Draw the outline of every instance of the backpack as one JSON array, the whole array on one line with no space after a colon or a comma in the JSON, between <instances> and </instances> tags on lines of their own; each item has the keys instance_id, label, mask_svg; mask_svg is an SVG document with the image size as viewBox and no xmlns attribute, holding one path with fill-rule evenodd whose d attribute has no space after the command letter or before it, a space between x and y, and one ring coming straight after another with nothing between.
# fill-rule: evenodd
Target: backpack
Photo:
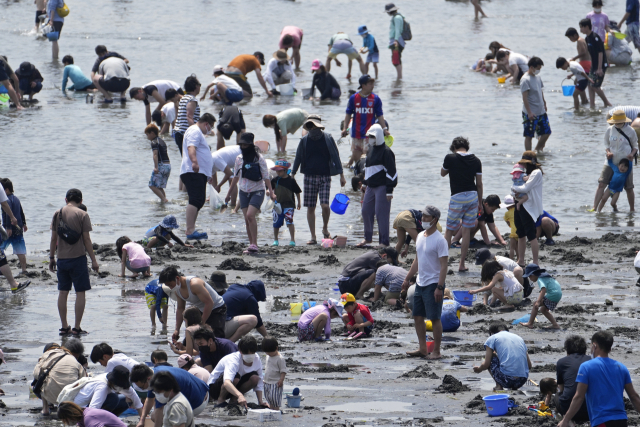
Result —
<instances>
[{"instance_id":1,"label":"backpack","mask_svg":"<svg viewBox=\"0 0 640 427\"><path fill-rule=\"evenodd\" d=\"M403 21L402 37L404 41L410 41L412 38L412 34L410 25L403 15L399 15L402 17Z\"/></svg>"}]
</instances>

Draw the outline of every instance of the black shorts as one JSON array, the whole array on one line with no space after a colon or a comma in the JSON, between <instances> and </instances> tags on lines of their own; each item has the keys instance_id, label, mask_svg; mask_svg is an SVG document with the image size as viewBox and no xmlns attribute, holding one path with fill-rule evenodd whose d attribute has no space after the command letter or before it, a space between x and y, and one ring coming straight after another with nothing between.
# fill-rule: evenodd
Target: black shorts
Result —
<instances>
[{"instance_id":1,"label":"black shorts","mask_svg":"<svg viewBox=\"0 0 640 427\"><path fill-rule=\"evenodd\" d=\"M537 233L536 226L535 222L530 215L522 205L520 210L515 209L514 216L514 220L516 228L516 232L519 238L527 237L527 241L531 241L537 238Z\"/></svg>"},{"instance_id":2,"label":"black shorts","mask_svg":"<svg viewBox=\"0 0 640 427\"><path fill-rule=\"evenodd\" d=\"M580 80L574 85L576 86L576 90L583 92L584 92L587 87L589 82L587 79L582 79L584 80Z\"/></svg>"},{"instance_id":3,"label":"black shorts","mask_svg":"<svg viewBox=\"0 0 640 427\"><path fill-rule=\"evenodd\" d=\"M218 131L220 132L225 140L229 140L231 136L234 131L238 134L240 134L242 130L247 129L241 112L239 112L239 120L236 122L225 123L219 122L217 126Z\"/></svg>"},{"instance_id":4,"label":"black shorts","mask_svg":"<svg viewBox=\"0 0 640 427\"><path fill-rule=\"evenodd\" d=\"M60 36L64 23L65 22L59 21L53 21L53 27L58 34L58 38L60 38Z\"/></svg>"},{"instance_id":5,"label":"black shorts","mask_svg":"<svg viewBox=\"0 0 640 427\"><path fill-rule=\"evenodd\" d=\"M213 331L215 336L219 338L225 338L225 325L227 314L227 308L226 304L216 309L213 309L210 314L205 323L211 327Z\"/></svg>"},{"instance_id":6,"label":"black shorts","mask_svg":"<svg viewBox=\"0 0 640 427\"><path fill-rule=\"evenodd\" d=\"M571 420L578 423L584 423L589 421L589 416L586 403L586 399L579 410L576 414ZM565 415L569 408L570 403L565 405L559 398L558 394L554 395L554 399L557 411L562 415Z\"/></svg>"},{"instance_id":7,"label":"black shorts","mask_svg":"<svg viewBox=\"0 0 640 427\"><path fill-rule=\"evenodd\" d=\"M216 381L209 386L209 401L213 401L218 400L224 380L223 379L224 375L220 375ZM234 387L239 388L253 376L258 374L254 371L253 371L241 376L238 374L235 375L235 379L239 379L238 383Z\"/></svg>"},{"instance_id":8,"label":"black shorts","mask_svg":"<svg viewBox=\"0 0 640 427\"><path fill-rule=\"evenodd\" d=\"M47 15L46 10L37 10L35 14L35 24L37 25L40 23L39 16L44 15L46 16Z\"/></svg>"},{"instance_id":9,"label":"black shorts","mask_svg":"<svg viewBox=\"0 0 640 427\"><path fill-rule=\"evenodd\" d=\"M251 86L249 84L247 80L243 79L240 75L236 74L230 74L226 76L229 77L238 83L238 84L242 89L242 90L247 92L251 95L253 95Z\"/></svg>"},{"instance_id":10,"label":"black shorts","mask_svg":"<svg viewBox=\"0 0 640 427\"><path fill-rule=\"evenodd\" d=\"M93 90L97 88L95 86L92 82L91 84L87 86L80 89L74 87L74 91L78 92L79 91L84 91Z\"/></svg>"},{"instance_id":11,"label":"black shorts","mask_svg":"<svg viewBox=\"0 0 640 427\"><path fill-rule=\"evenodd\" d=\"M180 175L180 177L187 190L188 198L188 204L193 206L200 210L204 205L206 197L206 192L207 176L203 174L191 172Z\"/></svg>"},{"instance_id":12,"label":"black shorts","mask_svg":"<svg viewBox=\"0 0 640 427\"><path fill-rule=\"evenodd\" d=\"M347 281L339 281L338 286L341 293L350 293L355 296L358 293L363 282L373 274L376 272L372 269L368 269L360 272L356 274Z\"/></svg>"},{"instance_id":13,"label":"black shorts","mask_svg":"<svg viewBox=\"0 0 640 427\"><path fill-rule=\"evenodd\" d=\"M116 93L123 93L129 88L130 84L130 80L126 78L120 78L114 77L108 80L104 80L104 77L100 77L99 82L100 86L106 91Z\"/></svg>"},{"instance_id":14,"label":"black shorts","mask_svg":"<svg viewBox=\"0 0 640 427\"><path fill-rule=\"evenodd\" d=\"M176 144L178 147L181 155L182 155L183 149L183 144L184 134L180 133L176 131L174 137Z\"/></svg>"}]
</instances>

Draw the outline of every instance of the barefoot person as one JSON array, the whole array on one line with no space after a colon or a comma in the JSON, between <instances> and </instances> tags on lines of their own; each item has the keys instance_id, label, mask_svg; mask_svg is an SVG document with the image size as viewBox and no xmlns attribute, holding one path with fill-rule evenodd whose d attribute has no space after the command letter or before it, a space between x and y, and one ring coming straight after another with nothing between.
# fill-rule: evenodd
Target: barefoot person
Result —
<instances>
[{"instance_id":1,"label":"barefoot person","mask_svg":"<svg viewBox=\"0 0 640 427\"><path fill-rule=\"evenodd\" d=\"M497 322L492 322L489 328L489 332L490 336L484 344L486 350L484 362L479 366L473 366L474 373L480 373L485 370L489 371L496 384L493 391L503 390L504 388L516 390L523 386L527 381L532 364L527 352L527 348L523 339L518 335L508 332L508 326L504 323L499 321Z\"/></svg>"},{"instance_id":2,"label":"barefoot person","mask_svg":"<svg viewBox=\"0 0 640 427\"><path fill-rule=\"evenodd\" d=\"M295 69L298 70L300 69L300 63L301 59L300 54L300 50L303 38L303 30L295 26L285 26L281 32L279 43L279 49L284 50L286 54L289 48L292 48L292 54L291 58L295 64Z\"/></svg>"},{"instance_id":3,"label":"barefoot person","mask_svg":"<svg viewBox=\"0 0 640 427\"><path fill-rule=\"evenodd\" d=\"M518 237L518 263L521 267L525 267L525 254L527 240L530 245L534 264L538 264L539 243L537 238L536 221L543 213L543 173L534 151L524 151L522 158L518 163L525 165L526 173L529 177L523 186L512 186L512 192L519 193L526 193L528 198L521 207L514 215L514 220ZM517 197L516 201L521 201Z\"/></svg>"},{"instance_id":4,"label":"barefoot person","mask_svg":"<svg viewBox=\"0 0 640 427\"><path fill-rule=\"evenodd\" d=\"M547 273L545 269L541 269L537 264L528 264L523 277L530 278L533 282L537 283L540 290L539 296L533 306L529 322L521 322L521 324L531 329L534 328L534 323L539 310L552 324L552 329L561 329L551 312L555 309L562 297L562 292L559 284L551 275Z\"/></svg>"},{"instance_id":5,"label":"barefoot person","mask_svg":"<svg viewBox=\"0 0 640 427\"><path fill-rule=\"evenodd\" d=\"M432 360L441 358L440 347L442 336L442 327L441 318L445 280L448 269L448 245L441 233L437 231L436 225L440 217L440 210L433 206L427 205L423 210L423 225L425 231L419 234L416 244L416 257L402 285L403 290L408 290L412 278L419 272L419 277L415 290L413 305L413 314L416 331L419 343L419 350L406 353L411 357L421 357ZM435 346L433 352L429 355L427 351L426 338L426 328L425 319L432 321Z\"/></svg>"}]
</instances>

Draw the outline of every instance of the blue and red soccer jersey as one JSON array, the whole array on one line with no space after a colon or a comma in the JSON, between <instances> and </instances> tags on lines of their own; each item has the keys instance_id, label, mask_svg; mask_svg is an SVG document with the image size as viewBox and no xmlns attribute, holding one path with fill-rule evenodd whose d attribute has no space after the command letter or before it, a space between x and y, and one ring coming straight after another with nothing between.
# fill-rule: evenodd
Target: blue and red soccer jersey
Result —
<instances>
[{"instance_id":1,"label":"blue and red soccer jersey","mask_svg":"<svg viewBox=\"0 0 640 427\"><path fill-rule=\"evenodd\" d=\"M383 115L382 102L378 95L373 93L366 97L362 97L359 92L350 97L346 111L347 114L352 114L353 116L351 130L351 138L364 139L366 138L366 133L375 122L376 118Z\"/></svg>"}]
</instances>

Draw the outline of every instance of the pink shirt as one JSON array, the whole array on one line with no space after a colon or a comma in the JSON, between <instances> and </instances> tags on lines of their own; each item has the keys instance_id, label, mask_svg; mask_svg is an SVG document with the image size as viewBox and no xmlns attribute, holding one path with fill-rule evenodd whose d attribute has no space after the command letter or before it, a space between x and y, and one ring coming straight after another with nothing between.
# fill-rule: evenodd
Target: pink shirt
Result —
<instances>
[{"instance_id":1,"label":"pink shirt","mask_svg":"<svg viewBox=\"0 0 640 427\"><path fill-rule=\"evenodd\" d=\"M77 424L81 427L125 427L128 426L115 415L105 410L87 407L83 409L83 421Z\"/></svg>"},{"instance_id":2,"label":"pink shirt","mask_svg":"<svg viewBox=\"0 0 640 427\"><path fill-rule=\"evenodd\" d=\"M307 310L301 315L298 324L298 328L306 328L319 314L324 313L329 317L329 321L327 321L324 329L326 337L330 337L331 333L331 327L330 316L331 314L329 308L321 304L319 304Z\"/></svg>"},{"instance_id":3,"label":"pink shirt","mask_svg":"<svg viewBox=\"0 0 640 427\"><path fill-rule=\"evenodd\" d=\"M596 13L592 11L586 17L591 20L592 25L592 29L604 42L605 38L605 27L609 25L609 19L607 15L603 12L599 13Z\"/></svg>"},{"instance_id":4,"label":"pink shirt","mask_svg":"<svg viewBox=\"0 0 640 427\"><path fill-rule=\"evenodd\" d=\"M249 193L257 191L265 191L265 186L264 179L269 179L269 170L267 166L266 162L263 156L259 154L259 163L262 176L263 179L259 181L252 181L248 179L242 177L243 162L244 164L242 153L236 159L234 166L234 169L236 176L239 176L238 189L246 193Z\"/></svg>"},{"instance_id":5,"label":"pink shirt","mask_svg":"<svg viewBox=\"0 0 640 427\"><path fill-rule=\"evenodd\" d=\"M292 45L287 47L300 47L303 35L303 30L297 27L293 26L287 26L282 30L278 48L283 49L287 48L283 45L283 41L284 36L289 35L293 36L293 41Z\"/></svg>"},{"instance_id":6,"label":"pink shirt","mask_svg":"<svg viewBox=\"0 0 640 427\"><path fill-rule=\"evenodd\" d=\"M123 250L126 250L129 261L132 268L136 268L149 267L151 264L151 260L144 250L142 246L136 243L132 242L123 245Z\"/></svg>"}]
</instances>

